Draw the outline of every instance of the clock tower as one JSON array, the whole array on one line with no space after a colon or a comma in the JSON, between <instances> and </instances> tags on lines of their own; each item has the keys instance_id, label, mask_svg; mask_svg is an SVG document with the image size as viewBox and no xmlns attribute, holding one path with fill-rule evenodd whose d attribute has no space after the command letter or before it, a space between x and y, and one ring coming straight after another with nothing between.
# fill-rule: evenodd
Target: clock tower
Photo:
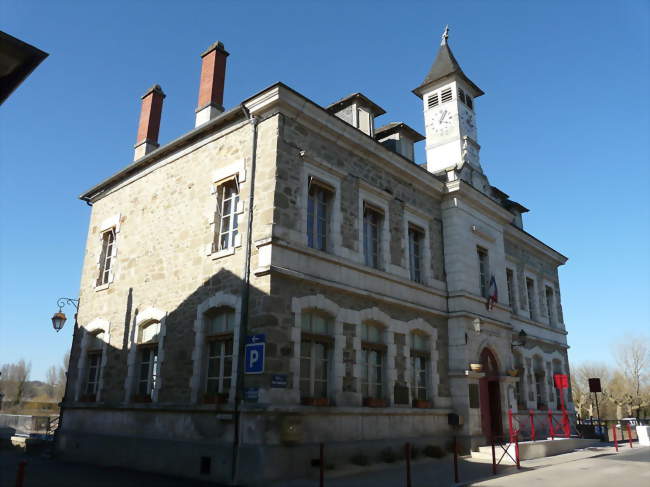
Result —
<instances>
[{"instance_id":1,"label":"clock tower","mask_svg":"<svg viewBox=\"0 0 650 487\"><path fill-rule=\"evenodd\" d=\"M482 173L479 157L480 146L478 145L475 110L475 99L485 93L465 75L452 53L448 43L449 30L446 26L436 58L422 84L412 91L423 100L425 126L427 168L431 173L457 172ZM461 171L467 166L470 171Z\"/></svg>"}]
</instances>

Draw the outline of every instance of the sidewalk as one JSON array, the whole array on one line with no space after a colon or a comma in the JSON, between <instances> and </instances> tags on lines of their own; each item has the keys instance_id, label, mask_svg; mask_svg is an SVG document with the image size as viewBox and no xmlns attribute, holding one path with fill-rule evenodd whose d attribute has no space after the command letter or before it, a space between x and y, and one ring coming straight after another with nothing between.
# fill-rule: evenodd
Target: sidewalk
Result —
<instances>
[{"instance_id":1,"label":"sidewalk","mask_svg":"<svg viewBox=\"0 0 650 487\"><path fill-rule=\"evenodd\" d=\"M35 455L28 455L10 450L0 450L0 487L15 487L16 475L18 463L24 459L27 463L25 471L24 487L190 487L219 487L214 483L210 483L124 469L64 462Z\"/></svg>"},{"instance_id":2,"label":"sidewalk","mask_svg":"<svg viewBox=\"0 0 650 487\"><path fill-rule=\"evenodd\" d=\"M535 459L521 462L521 469L517 470L515 466L497 465L497 477L493 476L491 463L466 457L459 458L459 484L454 483L453 472L453 458L449 455L442 459L418 459L412 463L412 487L477 486L517 486L524 485L528 487L546 485L569 485L573 486L598 484L582 483L570 474L579 472L576 462L587 461L597 462L607 457L619 455L623 458L628 456L628 449L632 452L631 456L643 458L650 455L650 448L639 448L636 443L631 451L628 446L620 447L618 455L612 445L605 443L603 445L554 456ZM333 470L325 470L325 487L397 487L406 485L405 464L402 460L393 464L375 464L368 467L338 466ZM314 473L310 478L290 481L281 481L270 484L274 487L319 487L318 468L314 468ZM546 474L540 477L543 468L562 466L560 477L572 478L571 482L562 484L562 478L552 484L545 481ZM529 477L545 480L541 483L533 483L528 486ZM650 476L650 464L644 464L645 468ZM629 483L625 486L632 486L637 484ZM650 485L649 482L640 485Z\"/></svg>"}]
</instances>

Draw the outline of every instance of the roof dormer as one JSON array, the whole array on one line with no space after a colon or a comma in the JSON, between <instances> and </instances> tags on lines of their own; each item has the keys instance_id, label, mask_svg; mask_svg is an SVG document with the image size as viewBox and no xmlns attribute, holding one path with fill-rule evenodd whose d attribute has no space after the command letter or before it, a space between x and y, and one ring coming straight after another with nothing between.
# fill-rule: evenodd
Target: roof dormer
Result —
<instances>
[{"instance_id":1,"label":"roof dormer","mask_svg":"<svg viewBox=\"0 0 650 487\"><path fill-rule=\"evenodd\" d=\"M377 129L375 133L375 137L382 145L414 162L414 144L425 139L423 135L402 122L392 122Z\"/></svg>"},{"instance_id":2,"label":"roof dormer","mask_svg":"<svg viewBox=\"0 0 650 487\"><path fill-rule=\"evenodd\" d=\"M374 126L374 118L386 113L384 110L361 93L354 93L334 103L327 107L327 111L333 114L373 138L375 133Z\"/></svg>"}]
</instances>

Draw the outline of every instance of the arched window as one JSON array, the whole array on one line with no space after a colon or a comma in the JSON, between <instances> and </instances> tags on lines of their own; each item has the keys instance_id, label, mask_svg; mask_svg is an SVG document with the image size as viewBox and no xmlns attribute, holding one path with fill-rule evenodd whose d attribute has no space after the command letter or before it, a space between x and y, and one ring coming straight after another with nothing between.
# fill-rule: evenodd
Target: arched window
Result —
<instances>
[{"instance_id":1,"label":"arched window","mask_svg":"<svg viewBox=\"0 0 650 487\"><path fill-rule=\"evenodd\" d=\"M480 362L483 366L483 370L487 376L499 376L499 370L497 361L494 355L490 349L484 348L481 354Z\"/></svg>"},{"instance_id":2,"label":"arched window","mask_svg":"<svg viewBox=\"0 0 650 487\"><path fill-rule=\"evenodd\" d=\"M149 321L140 326L138 330L137 341L137 372L136 393L135 400L142 402L150 402L158 380L159 368L158 354L159 350L158 344L160 331L160 322L156 321Z\"/></svg>"},{"instance_id":3,"label":"arched window","mask_svg":"<svg viewBox=\"0 0 650 487\"><path fill-rule=\"evenodd\" d=\"M333 319L328 315L316 310L301 313L300 374L300 392L302 403L312 405L327 405L329 394L329 369L334 341L332 336L333 330Z\"/></svg>"},{"instance_id":4,"label":"arched window","mask_svg":"<svg viewBox=\"0 0 650 487\"><path fill-rule=\"evenodd\" d=\"M383 340L384 328L379 323L371 322L365 322L361 324L361 365L362 369L361 382L361 388L364 405L372 407L384 407L386 404L385 398L386 394L385 379L386 355L387 347Z\"/></svg>"},{"instance_id":5,"label":"arched window","mask_svg":"<svg viewBox=\"0 0 650 487\"><path fill-rule=\"evenodd\" d=\"M228 402L232 382L233 368L233 332L235 323L235 310L229 307L221 307L208 310L204 315L205 325L206 353L204 371L204 403L223 403Z\"/></svg>"},{"instance_id":6,"label":"arched window","mask_svg":"<svg viewBox=\"0 0 650 487\"><path fill-rule=\"evenodd\" d=\"M410 352L411 362L411 395L414 401L429 401L428 387L429 379L429 364L430 360L429 341L426 335L419 333L411 333L411 348Z\"/></svg>"}]
</instances>

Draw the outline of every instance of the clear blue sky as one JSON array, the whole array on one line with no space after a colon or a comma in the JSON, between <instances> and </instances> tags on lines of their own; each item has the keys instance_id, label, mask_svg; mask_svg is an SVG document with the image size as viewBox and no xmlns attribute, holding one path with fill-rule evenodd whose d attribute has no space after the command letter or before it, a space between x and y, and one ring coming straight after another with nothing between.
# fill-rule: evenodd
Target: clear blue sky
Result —
<instances>
[{"instance_id":1,"label":"clear blue sky","mask_svg":"<svg viewBox=\"0 0 650 487\"><path fill-rule=\"evenodd\" d=\"M560 272L564 310L573 361L608 359L608 343L629 331L650 330L649 189L649 1L539 1L313 2L113 1L109 2L4 0L0 6L1 29L51 54L1 108L0 191L0 364L24 357L33 362L33 378L43 378L48 365L58 364L71 343L71 322L57 335L49 324L58 296L77 296L90 209L76 196L131 162L141 95L156 82L167 92L160 138L163 144L193 128L200 66L199 54L218 38L230 50L224 104L229 108L276 81L282 81L318 103L328 104L352 92L361 91L389 112L377 122L403 121L423 132L422 104L410 91L420 83L434 58L445 23L451 26L450 45L466 73L487 93L476 102L482 164L492 183L532 210L525 217L526 229L571 259Z\"/></svg>"}]
</instances>

